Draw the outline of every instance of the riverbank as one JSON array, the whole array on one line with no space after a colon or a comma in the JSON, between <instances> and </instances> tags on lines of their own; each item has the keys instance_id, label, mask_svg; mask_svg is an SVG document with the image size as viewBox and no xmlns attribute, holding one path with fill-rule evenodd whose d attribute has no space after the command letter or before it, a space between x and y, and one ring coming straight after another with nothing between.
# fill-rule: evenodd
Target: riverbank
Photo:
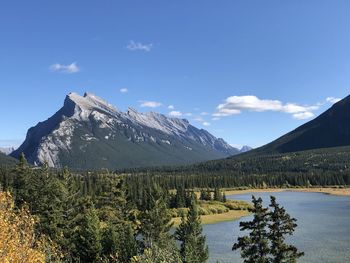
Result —
<instances>
[{"instance_id":1,"label":"riverbank","mask_svg":"<svg viewBox=\"0 0 350 263\"><path fill-rule=\"evenodd\" d=\"M202 224L211 224L228 221L234 221L239 219L250 214L249 213L247 210L231 210L229 211L224 213L218 214L202 215L201 218ZM172 221L174 224L174 226L178 226L179 225L181 221L181 217L175 217L177 218L173 218Z\"/></svg>"},{"instance_id":2,"label":"riverbank","mask_svg":"<svg viewBox=\"0 0 350 263\"><path fill-rule=\"evenodd\" d=\"M289 191L300 192L312 192L328 194L333 195L346 196L350 196L350 188L332 187L312 187L308 188L276 188L256 189L232 190L228 189L223 189L223 191L225 191L226 196L231 195L243 194L259 192L272 192L270 193L277 192Z\"/></svg>"},{"instance_id":3,"label":"riverbank","mask_svg":"<svg viewBox=\"0 0 350 263\"><path fill-rule=\"evenodd\" d=\"M310 187L308 188L274 188L252 189L221 189L225 192L226 196L244 194L266 192L270 193L279 192L289 191L298 192L310 192L327 194L331 195L346 196L350 196L350 188L334 187ZM228 212L205 215L201 215L202 224L212 224L227 221L232 221L240 219L242 217L249 215L249 212L246 210L229 210ZM182 217L174 217L173 220L175 226L179 225ZM195 193L199 196L199 191Z\"/></svg>"}]
</instances>

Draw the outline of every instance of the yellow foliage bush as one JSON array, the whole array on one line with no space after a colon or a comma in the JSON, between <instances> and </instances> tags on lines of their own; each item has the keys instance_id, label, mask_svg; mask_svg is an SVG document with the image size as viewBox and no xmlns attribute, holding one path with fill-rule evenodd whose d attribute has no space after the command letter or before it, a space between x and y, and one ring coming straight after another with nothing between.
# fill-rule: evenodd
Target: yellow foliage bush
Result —
<instances>
[{"instance_id":1,"label":"yellow foliage bush","mask_svg":"<svg viewBox=\"0 0 350 263\"><path fill-rule=\"evenodd\" d=\"M30 215L29 211L25 208L15 211L13 199L9 193L4 192L0 192L0 262L5 263L38 263L45 262L45 256L44 247L45 245L42 239L37 238L34 232L34 227L35 221L34 217Z\"/></svg>"}]
</instances>

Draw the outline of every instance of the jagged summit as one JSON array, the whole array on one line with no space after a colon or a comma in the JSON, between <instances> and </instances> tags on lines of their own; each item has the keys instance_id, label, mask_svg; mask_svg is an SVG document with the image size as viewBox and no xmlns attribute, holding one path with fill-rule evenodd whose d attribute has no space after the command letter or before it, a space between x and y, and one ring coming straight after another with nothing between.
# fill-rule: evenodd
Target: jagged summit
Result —
<instances>
[{"instance_id":1,"label":"jagged summit","mask_svg":"<svg viewBox=\"0 0 350 263\"><path fill-rule=\"evenodd\" d=\"M65 100L64 107L74 107L74 113L78 115L83 118L88 116L92 111L99 111L106 112L112 114L114 114L119 111L112 105L107 102L101 98L91 93L84 92L84 96L80 96L79 94L72 92L67 95Z\"/></svg>"},{"instance_id":2,"label":"jagged summit","mask_svg":"<svg viewBox=\"0 0 350 263\"><path fill-rule=\"evenodd\" d=\"M225 157L238 153L237 149L230 146L223 140L215 137L205 130L194 127L185 119L171 118L157 112L140 113L130 107L126 112L122 112L103 99L91 93L86 93L82 96L76 93L69 93L65 99L63 107L47 120L29 129L25 140L21 146L10 155L18 157L23 151L32 164L40 164L47 161L50 166L55 167L69 166L73 168L88 169L110 168L110 169L146 166L183 164Z\"/></svg>"}]
</instances>

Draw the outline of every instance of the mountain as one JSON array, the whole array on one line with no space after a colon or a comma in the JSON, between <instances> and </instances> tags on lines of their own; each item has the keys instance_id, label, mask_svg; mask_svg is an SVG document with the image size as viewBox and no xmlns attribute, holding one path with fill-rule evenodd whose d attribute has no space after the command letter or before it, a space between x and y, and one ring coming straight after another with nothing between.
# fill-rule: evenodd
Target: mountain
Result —
<instances>
[{"instance_id":1,"label":"mountain","mask_svg":"<svg viewBox=\"0 0 350 263\"><path fill-rule=\"evenodd\" d=\"M26 138L22 145L10 155L17 158L23 152L30 163L38 165L47 161L50 167L62 167L66 166L76 169L93 169L106 168L110 169L185 164L226 157L239 153L238 149L232 147L223 140L215 137L205 130L194 127L186 119L170 118L156 112L140 113L131 108L126 112L122 112L102 99L90 93L85 93L83 97L75 93L70 93L65 99L63 107L47 120L39 123L28 130Z\"/></svg>"},{"instance_id":2,"label":"mountain","mask_svg":"<svg viewBox=\"0 0 350 263\"><path fill-rule=\"evenodd\" d=\"M244 146L243 145L239 151L240 153L244 153L252 150L253 148L249 146L245 145Z\"/></svg>"},{"instance_id":3,"label":"mountain","mask_svg":"<svg viewBox=\"0 0 350 263\"><path fill-rule=\"evenodd\" d=\"M13 147L0 147L0 152L5 154L8 155L16 149Z\"/></svg>"},{"instance_id":4,"label":"mountain","mask_svg":"<svg viewBox=\"0 0 350 263\"><path fill-rule=\"evenodd\" d=\"M316 149L334 147L345 146L350 145L350 95L336 103L329 109L314 119L270 143L248 153L249 154L280 153L284 153L293 152Z\"/></svg>"}]
</instances>

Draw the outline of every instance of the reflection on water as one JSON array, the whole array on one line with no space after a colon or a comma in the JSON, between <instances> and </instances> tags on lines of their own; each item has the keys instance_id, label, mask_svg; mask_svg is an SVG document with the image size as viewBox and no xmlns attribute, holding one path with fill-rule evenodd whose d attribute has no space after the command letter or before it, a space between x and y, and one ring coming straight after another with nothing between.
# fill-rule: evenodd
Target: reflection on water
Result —
<instances>
[{"instance_id":1,"label":"reflection on water","mask_svg":"<svg viewBox=\"0 0 350 263\"><path fill-rule=\"evenodd\" d=\"M276 196L277 202L284 206L289 214L298 219L298 226L294 235L290 240L295 245L301 250L305 252L305 256L300 259L299 262L317 263L322 262L336 263L339 262L350 262L350 197L335 196L317 193L287 192L279 192L277 193L255 193L256 196L262 197L266 206L269 204L269 196L272 195ZM239 221L234 221L230 222L225 222L209 225L204 225L204 231L206 235L210 253L210 263L214 263L218 261L222 263L242 262L239 253L231 251L232 244L237 240L238 235L242 235L239 231ZM229 199L235 199L251 201L251 194L238 195L228 196ZM246 221L250 217L246 217L241 219Z\"/></svg>"}]
</instances>

